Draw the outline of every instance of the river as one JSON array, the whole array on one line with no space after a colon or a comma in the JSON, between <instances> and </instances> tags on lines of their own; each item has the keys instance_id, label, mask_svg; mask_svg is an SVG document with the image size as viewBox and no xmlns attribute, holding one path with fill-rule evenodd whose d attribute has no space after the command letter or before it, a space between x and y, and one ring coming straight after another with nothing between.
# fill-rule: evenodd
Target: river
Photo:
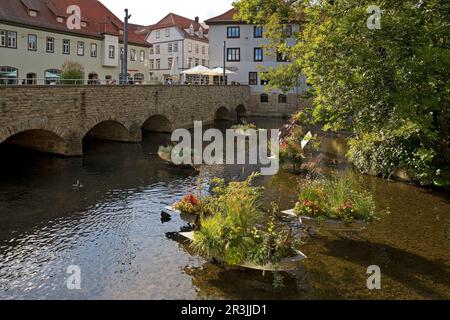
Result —
<instances>
[{"instance_id":1,"label":"river","mask_svg":"<svg viewBox=\"0 0 450 320\"><path fill-rule=\"evenodd\" d=\"M186 246L176 241L175 233L186 225L177 215L166 223L161 223L161 210L197 186L198 173L187 170L170 168L155 155L159 145L166 143L171 136L145 132L142 144L127 144L96 141L88 141L84 147L85 157L68 159L27 152L0 144L0 299L450 299L450 197L448 193L434 191L399 182L390 182L379 178L360 175L356 176L374 196L383 218L360 233L317 232L305 237L302 250L308 257L295 272L284 274L285 288L273 289L271 274L218 265L189 253ZM266 188L266 201L278 201L281 209L289 209L295 201L298 176L281 171L277 176L258 179ZM258 168L238 165L203 167L201 172L206 188L210 177L216 176L232 179L242 179ZM341 138L323 138L323 152L332 158L337 171L351 170L344 159L345 144ZM380 265L382 276L382 289L371 291L366 287L367 269L371 265ZM81 273L81 290L69 290L66 284L67 268L72 265L79 266ZM259 127L274 128L282 126L282 121L254 119ZM300 229L298 222L285 220L296 229ZM222 129L232 124L220 123Z\"/></svg>"}]
</instances>

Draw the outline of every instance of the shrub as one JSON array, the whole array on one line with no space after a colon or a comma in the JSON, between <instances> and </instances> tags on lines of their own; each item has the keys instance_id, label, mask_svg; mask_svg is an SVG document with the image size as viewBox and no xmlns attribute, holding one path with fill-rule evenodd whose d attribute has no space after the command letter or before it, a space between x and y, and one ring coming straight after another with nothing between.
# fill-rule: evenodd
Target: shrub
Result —
<instances>
[{"instance_id":1,"label":"shrub","mask_svg":"<svg viewBox=\"0 0 450 320\"><path fill-rule=\"evenodd\" d=\"M61 83L64 84L74 85L75 84L83 84L84 74L84 66L79 63L71 61L67 61L62 65L61 70Z\"/></svg>"}]
</instances>

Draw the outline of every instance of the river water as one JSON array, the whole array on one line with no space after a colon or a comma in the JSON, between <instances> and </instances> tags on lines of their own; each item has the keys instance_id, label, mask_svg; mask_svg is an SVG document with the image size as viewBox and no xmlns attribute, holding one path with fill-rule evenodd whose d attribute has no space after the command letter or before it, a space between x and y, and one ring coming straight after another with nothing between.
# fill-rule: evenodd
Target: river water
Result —
<instances>
[{"instance_id":1,"label":"river water","mask_svg":"<svg viewBox=\"0 0 450 320\"><path fill-rule=\"evenodd\" d=\"M398 182L390 182L374 177L356 176L373 193L383 218L361 233L344 233L320 231L307 236L301 249L308 257L295 272L283 274L285 288L273 289L271 273L263 276L260 272L222 266L192 255L174 234L187 224L175 215L168 223L161 223L161 210L197 186L198 173L187 170L170 168L155 155L159 145L164 144L171 138L164 134L146 133L142 144L126 144L96 141L86 142L84 158L67 159L31 153L0 145L0 299L299 299L450 299L450 195ZM281 171L277 176L259 179L259 183L266 187L266 199L277 201L282 209L289 209L295 202L298 176ZM345 143L341 137L323 138L322 150L332 161L335 169L342 171L350 170L344 159ZM257 167L237 166L202 167L201 172L205 185L212 176L241 180ZM372 265L380 265L382 276L382 290L369 291L367 287L367 268ZM72 265L79 266L81 273L81 290L67 289L67 268ZM254 119L257 126L269 128L281 127L282 122ZM285 220L295 228L300 229L298 222ZM222 128L232 125L220 122Z\"/></svg>"}]
</instances>

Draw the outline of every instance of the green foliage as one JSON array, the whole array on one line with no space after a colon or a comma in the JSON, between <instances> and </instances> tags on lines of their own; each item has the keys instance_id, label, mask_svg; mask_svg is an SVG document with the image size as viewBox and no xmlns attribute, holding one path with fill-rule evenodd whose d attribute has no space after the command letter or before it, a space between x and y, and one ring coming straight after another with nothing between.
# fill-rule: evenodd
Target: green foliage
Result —
<instances>
[{"instance_id":1,"label":"green foliage","mask_svg":"<svg viewBox=\"0 0 450 320\"><path fill-rule=\"evenodd\" d=\"M313 115L315 123L321 123L328 130L349 130L355 133L349 158L361 171L388 176L395 171L406 171L413 178L424 184L443 182L442 172L450 163L450 81L450 49L449 45L450 23L450 2L443 0L420 1L416 0L393 1L381 0L376 3L382 10L381 29L370 30L366 25L369 15L366 9L375 3L370 0L315 1L241 0L233 3L240 12L238 19L266 25L265 37L270 38L266 52L283 52L291 58L292 62L266 74L271 86L285 90L295 85L300 75L305 75L315 94ZM301 22L300 31L292 36L298 41L290 48L282 31L284 23Z\"/></svg>"},{"instance_id":2,"label":"green foliage","mask_svg":"<svg viewBox=\"0 0 450 320\"><path fill-rule=\"evenodd\" d=\"M61 84L66 84L70 85L79 84L83 84L84 74L84 67L80 63L71 61L67 60L69 61L65 61L61 68Z\"/></svg>"},{"instance_id":3,"label":"green foliage","mask_svg":"<svg viewBox=\"0 0 450 320\"><path fill-rule=\"evenodd\" d=\"M376 218L376 210L375 203L372 196L368 192L361 190L359 186L348 177L339 177L327 180L315 180L307 183L301 190L299 196L299 201L296 205L295 209L295 213L299 215L303 215L315 217L321 219L328 219L341 220L349 222L353 220L361 220L366 222L370 222Z\"/></svg>"},{"instance_id":4,"label":"green foliage","mask_svg":"<svg viewBox=\"0 0 450 320\"><path fill-rule=\"evenodd\" d=\"M259 265L263 265L269 262L276 263L282 258L293 254L290 232L277 230L275 223L276 206L274 204L268 221L265 217L260 201L262 189L252 185L253 180L257 175L253 175L243 182L232 182L226 185L222 179L214 179L215 186L212 195L206 198L205 202L211 215L202 218L200 230L196 232L192 246L195 251L206 256L222 258L227 263L231 265L237 265L248 259Z\"/></svg>"}]
</instances>

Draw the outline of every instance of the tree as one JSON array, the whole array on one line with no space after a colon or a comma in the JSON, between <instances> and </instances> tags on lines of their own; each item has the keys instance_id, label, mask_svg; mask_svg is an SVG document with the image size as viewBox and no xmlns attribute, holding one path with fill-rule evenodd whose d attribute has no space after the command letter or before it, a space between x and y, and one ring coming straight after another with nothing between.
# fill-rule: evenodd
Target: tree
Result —
<instances>
[{"instance_id":1,"label":"tree","mask_svg":"<svg viewBox=\"0 0 450 320\"><path fill-rule=\"evenodd\" d=\"M361 171L376 175L389 176L403 170L411 177L425 184L443 183L443 171L448 170L450 162L449 134L450 116L450 47L448 39L450 32L450 2L443 0L408 0L398 1L378 0L378 5L381 9L381 29L368 28L367 22L371 14L368 9L374 2L369 0L308 1L304 0L240 0L233 4L239 12L237 19L265 25L267 29L266 35L269 39L268 49L285 53L291 58L292 63L270 72L267 76L272 86L284 89L292 87L301 73L305 75L314 89L314 108L312 112L314 120L323 125L324 130L348 129L355 133L350 140L349 158ZM297 40L296 46L288 48L282 30L283 23L299 22L302 30L294 35Z\"/></svg>"},{"instance_id":2,"label":"tree","mask_svg":"<svg viewBox=\"0 0 450 320\"><path fill-rule=\"evenodd\" d=\"M67 60L68 61L65 61L61 68L61 83L64 84L83 84L84 76L84 67L80 63Z\"/></svg>"}]
</instances>

